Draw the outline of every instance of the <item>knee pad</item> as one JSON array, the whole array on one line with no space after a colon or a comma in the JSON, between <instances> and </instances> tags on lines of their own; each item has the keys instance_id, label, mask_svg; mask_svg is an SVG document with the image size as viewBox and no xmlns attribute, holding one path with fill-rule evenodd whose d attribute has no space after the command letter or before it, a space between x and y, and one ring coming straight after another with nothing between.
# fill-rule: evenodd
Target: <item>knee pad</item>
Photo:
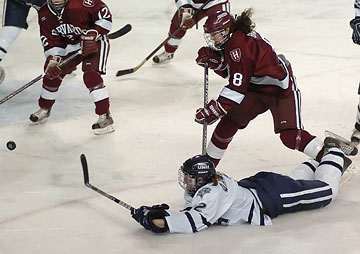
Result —
<instances>
[{"instance_id":1,"label":"knee pad","mask_svg":"<svg viewBox=\"0 0 360 254\"><path fill-rule=\"evenodd\" d=\"M94 88L101 87L103 84L103 80L99 72L95 71L91 70L93 71L88 71L84 72L83 76L83 80L86 86L90 91L94 90Z\"/></svg>"}]
</instances>

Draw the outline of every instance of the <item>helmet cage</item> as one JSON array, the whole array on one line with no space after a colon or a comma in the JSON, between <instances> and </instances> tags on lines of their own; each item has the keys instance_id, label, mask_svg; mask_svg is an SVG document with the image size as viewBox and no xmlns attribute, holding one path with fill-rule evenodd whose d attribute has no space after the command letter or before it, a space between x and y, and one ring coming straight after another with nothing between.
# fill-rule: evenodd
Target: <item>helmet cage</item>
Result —
<instances>
[{"instance_id":1,"label":"helmet cage","mask_svg":"<svg viewBox=\"0 0 360 254\"><path fill-rule=\"evenodd\" d=\"M230 36L229 32L229 28L225 29L223 29L219 31L212 32L210 33L204 32L204 37L206 42L209 47L217 51L219 51L223 49L223 47L224 43L228 40Z\"/></svg>"},{"instance_id":2,"label":"helmet cage","mask_svg":"<svg viewBox=\"0 0 360 254\"><path fill-rule=\"evenodd\" d=\"M209 16L205 23L203 27L204 29L204 37L209 47L215 50L222 50L224 44L230 37L230 29L232 25L235 21L233 17L230 13L226 11L218 10Z\"/></svg>"},{"instance_id":3,"label":"helmet cage","mask_svg":"<svg viewBox=\"0 0 360 254\"><path fill-rule=\"evenodd\" d=\"M69 0L65 0L61 3L53 3L53 0L47 0L48 2L48 3L53 10L58 13L61 13L62 10L66 5L68 1Z\"/></svg>"},{"instance_id":4,"label":"helmet cage","mask_svg":"<svg viewBox=\"0 0 360 254\"><path fill-rule=\"evenodd\" d=\"M184 167L182 165L179 169L178 176L178 180L179 184L186 192L192 196L194 195L197 189L196 188L196 176L190 175L190 174L183 171Z\"/></svg>"}]
</instances>

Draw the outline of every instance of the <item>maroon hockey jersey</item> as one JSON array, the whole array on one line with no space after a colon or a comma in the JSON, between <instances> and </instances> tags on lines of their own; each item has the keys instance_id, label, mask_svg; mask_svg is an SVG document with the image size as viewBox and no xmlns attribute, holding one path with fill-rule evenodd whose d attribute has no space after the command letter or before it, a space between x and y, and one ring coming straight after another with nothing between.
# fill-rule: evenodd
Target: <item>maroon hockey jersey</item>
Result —
<instances>
[{"instance_id":1,"label":"maroon hockey jersey","mask_svg":"<svg viewBox=\"0 0 360 254\"><path fill-rule=\"evenodd\" d=\"M111 30L112 24L112 16L110 11L106 4L100 0L69 0L65 8L63 9L61 14L58 14L52 10L48 4L43 5L38 14L38 20L40 28L40 33L41 39L44 49L45 56L54 55L65 56L80 49L80 37L82 33L90 29L94 29L98 31L100 35L106 34Z\"/></svg>"},{"instance_id":2,"label":"maroon hockey jersey","mask_svg":"<svg viewBox=\"0 0 360 254\"><path fill-rule=\"evenodd\" d=\"M259 34L255 32L246 35L240 31L236 31L231 37L224 48L225 59L228 65L227 73L229 74L229 84L221 91L219 99L228 106L227 109L241 102L248 91L253 91L279 97L283 97L289 94L293 85L290 77L292 74L283 59L279 58L269 42Z\"/></svg>"}]
</instances>

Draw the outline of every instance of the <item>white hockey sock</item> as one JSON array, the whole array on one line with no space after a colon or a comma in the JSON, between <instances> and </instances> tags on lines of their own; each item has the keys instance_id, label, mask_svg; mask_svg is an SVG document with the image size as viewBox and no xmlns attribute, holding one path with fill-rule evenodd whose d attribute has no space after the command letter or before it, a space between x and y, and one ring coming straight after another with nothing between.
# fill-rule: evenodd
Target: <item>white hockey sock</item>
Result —
<instances>
[{"instance_id":1,"label":"white hockey sock","mask_svg":"<svg viewBox=\"0 0 360 254\"><path fill-rule=\"evenodd\" d=\"M319 164L320 163L314 160L315 159L311 159L308 161L304 162L296 167L296 168L292 170L289 174L290 177L296 180L314 180L315 178L315 171L317 167Z\"/></svg>"},{"instance_id":2,"label":"white hockey sock","mask_svg":"<svg viewBox=\"0 0 360 254\"><path fill-rule=\"evenodd\" d=\"M329 184L332 189L333 195L332 200L333 198L334 200L337 195L341 178L343 165L344 161L343 157L344 155L342 151L340 149L336 148L330 148L328 153L323 157L318 167L315 172L315 180L323 181L324 182L328 184Z\"/></svg>"},{"instance_id":3,"label":"white hockey sock","mask_svg":"<svg viewBox=\"0 0 360 254\"><path fill-rule=\"evenodd\" d=\"M303 152L310 157L314 159L316 159L317 156L320 151L322 150L323 146L323 141L316 137L308 143L305 147Z\"/></svg>"},{"instance_id":4,"label":"white hockey sock","mask_svg":"<svg viewBox=\"0 0 360 254\"><path fill-rule=\"evenodd\" d=\"M4 50L6 51L8 51L8 49L11 45L17 38L19 35L21 31L21 28L13 26L5 26L0 29L0 46L3 50L2 50L0 50L0 59L2 59L6 53L6 52L2 51Z\"/></svg>"}]
</instances>

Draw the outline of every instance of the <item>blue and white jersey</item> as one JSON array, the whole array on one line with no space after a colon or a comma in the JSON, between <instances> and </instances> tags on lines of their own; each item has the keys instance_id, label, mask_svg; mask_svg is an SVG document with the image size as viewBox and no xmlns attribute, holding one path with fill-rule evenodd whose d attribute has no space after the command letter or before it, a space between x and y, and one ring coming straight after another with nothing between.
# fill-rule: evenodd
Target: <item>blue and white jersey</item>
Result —
<instances>
[{"instance_id":1,"label":"blue and white jersey","mask_svg":"<svg viewBox=\"0 0 360 254\"><path fill-rule=\"evenodd\" d=\"M4 3L3 12L3 16L2 25L5 26L13 26L26 29L28 28L28 25L26 20L28 16L29 12L31 6L38 10L39 10L42 5L47 1L45 0L27 0L26 2L21 1L5 0Z\"/></svg>"},{"instance_id":2,"label":"blue and white jersey","mask_svg":"<svg viewBox=\"0 0 360 254\"><path fill-rule=\"evenodd\" d=\"M176 5L178 9L183 6L185 5L189 5L196 9L198 9L207 1L205 0L177 0L176 3ZM223 4L228 2L228 0L211 0L206 6L205 5L203 9L208 9L218 4Z\"/></svg>"},{"instance_id":3,"label":"blue and white jersey","mask_svg":"<svg viewBox=\"0 0 360 254\"><path fill-rule=\"evenodd\" d=\"M257 196L256 191L245 188L238 185L237 181L219 172L218 173L222 178L215 187L212 183L205 185L197 191L193 197L187 194L184 196L186 205L185 209L180 211L166 210L170 215L165 217L170 233L193 233L205 229L214 224L227 225L234 225L248 223L258 225L271 225L271 221L270 217L263 213L261 202Z\"/></svg>"},{"instance_id":4,"label":"blue and white jersey","mask_svg":"<svg viewBox=\"0 0 360 254\"><path fill-rule=\"evenodd\" d=\"M360 0L355 0L354 4L355 12L355 16L360 16Z\"/></svg>"}]
</instances>

